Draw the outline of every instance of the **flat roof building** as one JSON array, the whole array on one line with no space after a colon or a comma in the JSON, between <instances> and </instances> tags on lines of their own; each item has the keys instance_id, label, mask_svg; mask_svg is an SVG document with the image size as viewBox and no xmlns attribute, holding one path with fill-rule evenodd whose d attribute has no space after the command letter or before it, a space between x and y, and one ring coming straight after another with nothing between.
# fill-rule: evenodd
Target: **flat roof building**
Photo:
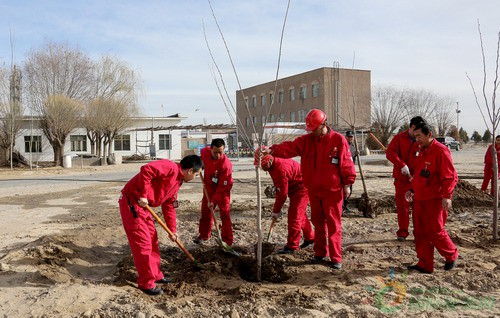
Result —
<instances>
[{"instance_id":1,"label":"flat roof building","mask_svg":"<svg viewBox=\"0 0 500 318\"><path fill-rule=\"evenodd\" d=\"M366 128L370 127L371 109L371 72L367 70L360 70L324 67L277 80L277 87L275 81L269 82L240 90L236 91L237 113L240 122L238 126L240 138L246 144L254 145L262 134L264 127L267 123L280 122L295 122L304 123L309 110L315 108L323 110L327 114L329 124L336 130L345 130L353 126L357 128Z\"/></svg>"}]
</instances>

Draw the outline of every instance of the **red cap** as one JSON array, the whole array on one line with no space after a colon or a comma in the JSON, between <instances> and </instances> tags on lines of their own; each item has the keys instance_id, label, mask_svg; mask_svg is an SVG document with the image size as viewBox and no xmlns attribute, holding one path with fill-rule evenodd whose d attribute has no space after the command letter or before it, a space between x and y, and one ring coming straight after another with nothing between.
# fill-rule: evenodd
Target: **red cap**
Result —
<instances>
[{"instance_id":1,"label":"red cap","mask_svg":"<svg viewBox=\"0 0 500 318\"><path fill-rule=\"evenodd\" d=\"M306 130L309 131L313 131L326 121L327 117L325 113L322 111L318 109L313 109L307 114L306 119Z\"/></svg>"}]
</instances>

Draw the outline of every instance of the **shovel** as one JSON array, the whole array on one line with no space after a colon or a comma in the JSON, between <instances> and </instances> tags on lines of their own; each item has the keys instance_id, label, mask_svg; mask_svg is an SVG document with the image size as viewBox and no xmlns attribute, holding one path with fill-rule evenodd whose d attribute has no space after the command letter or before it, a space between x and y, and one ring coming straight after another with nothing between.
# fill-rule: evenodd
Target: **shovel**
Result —
<instances>
[{"instance_id":1,"label":"shovel","mask_svg":"<svg viewBox=\"0 0 500 318\"><path fill-rule=\"evenodd\" d=\"M209 207L214 224L215 229L217 235L215 239L217 243L223 250L225 252L232 254L236 256L240 256L241 255L237 252L230 246L225 242L222 239L221 234L214 211L214 208ZM208 202L210 202L210 198L208 194L208 192L205 185L203 174L204 173L200 172L200 177L202 181L204 193L206 197Z\"/></svg>"},{"instance_id":2,"label":"shovel","mask_svg":"<svg viewBox=\"0 0 500 318\"><path fill-rule=\"evenodd\" d=\"M274 217L272 217L272 220L269 230L267 237L267 242L269 242L271 238L272 232L273 230L277 219Z\"/></svg>"},{"instance_id":3,"label":"shovel","mask_svg":"<svg viewBox=\"0 0 500 318\"><path fill-rule=\"evenodd\" d=\"M167 232L171 237L175 235L174 234L152 209L148 204L144 207L151 213L154 218ZM198 268L202 268L200 264L184 246L181 241L177 238L175 242L191 261L193 261L194 265Z\"/></svg>"}]
</instances>

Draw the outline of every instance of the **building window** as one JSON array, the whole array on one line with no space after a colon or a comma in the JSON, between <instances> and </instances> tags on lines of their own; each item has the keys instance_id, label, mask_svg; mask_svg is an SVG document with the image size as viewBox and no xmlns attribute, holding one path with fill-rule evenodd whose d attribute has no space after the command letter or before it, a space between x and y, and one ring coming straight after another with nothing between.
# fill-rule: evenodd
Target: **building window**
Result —
<instances>
[{"instance_id":1,"label":"building window","mask_svg":"<svg viewBox=\"0 0 500 318\"><path fill-rule=\"evenodd\" d=\"M294 101L295 99L295 90L293 87L289 89L289 93L290 101Z\"/></svg>"},{"instance_id":2,"label":"building window","mask_svg":"<svg viewBox=\"0 0 500 318\"><path fill-rule=\"evenodd\" d=\"M290 122L295 122L295 112L290 112Z\"/></svg>"},{"instance_id":3,"label":"building window","mask_svg":"<svg viewBox=\"0 0 500 318\"><path fill-rule=\"evenodd\" d=\"M275 115L273 114L271 114L270 120L271 122L275 122Z\"/></svg>"},{"instance_id":4,"label":"building window","mask_svg":"<svg viewBox=\"0 0 500 318\"><path fill-rule=\"evenodd\" d=\"M313 85L312 83L312 97L318 97L319 95L319 85L318 83L314 83Z\"/></svg>"},{"instance_id":5,"label":"building window","mask_svg":"<svg viewBox=\"0 0 500 318\"><path fill-rule=\"evenodd\" d=\"M246 120L246 127L249 127L250 125L250 118L247 117Z\"/></svg>"},{"instance_id":6,"label":"building window","mask_svg":"<svg viewBox=\"0 0 500 318\"><path fill-rule=\"evenodd\" d=\"M307 98L307 87L305 86L301 86L299 90L299 95L300 99L302 99L303 100Z\"/></svg>"},{"instance_id":7,"label":"building window","mask_svg":"<svg viewBox=\"0 0 500 318\"><path fill-rule=\"evenodd\" d=\"M42 151L42 136L24 136L25 148L25 153L41 153Z\"/></svg>"},{"instance_id":8,"label":"building window","mask_svg":"<svg viewBox=\"0 0 500 318\"><path fill-rule=\"evenodd\" d=\"M280 90L278 99L280 104L282 104L284 100L284 93L285 92L281 91Z\"/></svg>"},{"instance_id":9,"label":"building window","mask_svg":"<svg viewBox=\"0 0 500 318\"><path fill-rule=\"evenodd\" d=\"M265 116L261 116L261 123L263 127L265 123Z\"/></svg>"},{"instance_id":10,"label":"building window","mask_svg":"<svg viewBox=\"0 0 500 318\"><path fill-rule=\"evenodd\" d=\"M114 150L117 151L130 151L130 135L118 135L114 140Z\"/></svg>"},{"instance_id":11,"label":"building window","mask_svg":"<svg viewBox=\"0 0 500 318\"><path fill-rule=\"evenodd\" d=\"M245 96L244 100L244 104L246 108L247 107L249 106L248 101L249 101L247 96L246 98Z\"/></svg>"},{"instance_id":12,"label":"building window","mask_svg":"<svg viewBox=\"0 0 500 318\"><path fill-rule=\"evenodd\" d=\"M255 94L253 97L252 95L252 106L255 107L257 106L256 98Z\"/></svg>"},{"instance_id":13,"label":"building window","mask_svg":"<svg viewBox=\"0 0 500 318\"><path fill-rule=\"evenodd\" d=\"M261 95L261 106L265 106L266 104L266 95Z\"/></svg>"},{"instance_id":14,"label":"building window","mask_svg":"<svg viewBox=\"0 0 500 318\"><path fill-rule=\"evenodd\" d=\"M273 105L274 103L274 94L272 91L269 95L270 105Z\"/></svg>"},{"instance_id":15,"label":"building window","mask_svg":"<svg viewBox=\"0 0 500 318\"><path fill-rule=\"evenodd\" d=\"M159 137L159 150L170 150L172 149L171 142L171 135L169 134L160 134Z\"/></svg>"},{"instance_id":16,"label":"building window","mask_svg":"<svg viewBox=\"0 0 500 318\"><path fill-rule=\"evenodd\" d=\"M306 111L304 110L299 110L298 113L298 121L300 122L304 122L305 120L305 115Z\"/></svg>"},{"instance_id":17,"label":"building window","mask_svg":"<svg viewBox=\"0 0 500 318\"><path fill-rule=\"evenodd\" d=\"M254 126L256 123L256 117L254 116L253 115L252 119Z\"/></svg>"},{"instance_id":18,"label":"building window","mask_svg":"<svg viewBox=\"0 0 500 318\"><path fill-rule=\"evenodd\" d=\"M87 151L87 136L85 135L70 135L71 151Z\"/></svg>"}]
</instances>

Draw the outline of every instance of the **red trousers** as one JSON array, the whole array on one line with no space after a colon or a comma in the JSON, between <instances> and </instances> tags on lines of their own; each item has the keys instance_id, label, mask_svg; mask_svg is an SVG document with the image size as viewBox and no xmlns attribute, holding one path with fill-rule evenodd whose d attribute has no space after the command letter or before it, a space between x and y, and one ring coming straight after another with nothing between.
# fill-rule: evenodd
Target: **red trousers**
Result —
<instances>
[{"instance_id":1,"label":"red trousers","mask_svg":"<svg viewBox=\"0 0 500 318\"><path fill-rule=\"evenodd\" d=\"M334 192L331 192L331 195L325 198L319 198L312 195L310 197L311 211L311 220L315 228L315 239L314 248L315 256L324 257L329 255L332 262L339 263L342 261L342 225L341 221L343 197L343 191L338 191Z\"/></svg>"},{"instance_id":2,"label":"red trousers","mask_svg":"<svg viewBox=\"0 0 500 318\"><path fill-rule=\"evenodd\" d=\"M135 208L137 217L132 213L127 198L123 194L118 203L123 224L129 243L138 275L137 283L140 289L150 289L155 287L155 281L163 278L164 276L160 269L160 256L157 232L151 215L148 211L132 201L129 203ZM167 226L175 233L176 232L175 223L175 211L172 206L173 216L173 222L171 212L163 210Z\"/></svg>"},{"instance_id":3,"label":"red trousers","mask_svg":"<svg viewBox=\"0 0 500 318\"><path fill-rule=\"evenodd\" d=\"M432 199L434 200L414 201L414 205L413 220L416 252L419 260L417 264L420 267L428 271L433 272L434 268L434 248L445 258L446 262L450 262L454 260L458 257L458 250L450 238L447 232L444 228L448 214L442 207L442 199Z\"/></svg>"},{"instance_id":4,"label":"red trousers","mask_svg":"<svg viewBox=\"0 0 500 318\"><path fill-rule=\"evenodd\" d=\"M484 176L481 188L482 191L486 191L488 187L488 182L489 184L491 180L491 187L490 194L493 195L493 178L492 180L493 174L493 169L490 167L485 166L484 171ZM500 168L499 170L499 178L500 176Z\"/></svg>"},{"instance_id":5,"label":"red trousers","mask_svg":"<svg viewBox=\"0 0 500 318\"><path fill-rule=\"evenodd\" d=\"M221 236L223 241L229 245L232 245L233 241L233 236L232 225L230 217L230 196L228 195L224 198L223 202L218 205L222 225L221 232ZM201 215L199 226L199 237L204 240L208 240L210 237L213 219L212 218L212 214L208 206L208 202L206 196L204 195L202 200Z\"/></svg>"},{"instance_id":6,"label":"red trousers","mask_svg":"<svg viewBox=\"0 0 500 318\"><path fill-rule=\"evenodd\" d=\"M402 237L406 238L409 234L409 232L410 208L411 204L405 199L405 195L407 191L409 191L411 187L411 183L407 182L397 179L396 178L394 182L395 188L395 197L397 213L398 225L398 230L396 233L397 237Z\"/></svg>"},{"instance_id":7,"label":"red trousers","mask_svg":"<svg viewBox=\"0 0 500 318\"><path fill-rule=\"evenodd\" d=\"M290 196L290 202L288 210L288 233L287 246L291 249L296 250L299 248L300 240L303 233L304 236L304 240L314 240L314 232L311 225L307 215L307 208L309 200L308 194L305 188Z\"/></svg>"}]
</instances>

